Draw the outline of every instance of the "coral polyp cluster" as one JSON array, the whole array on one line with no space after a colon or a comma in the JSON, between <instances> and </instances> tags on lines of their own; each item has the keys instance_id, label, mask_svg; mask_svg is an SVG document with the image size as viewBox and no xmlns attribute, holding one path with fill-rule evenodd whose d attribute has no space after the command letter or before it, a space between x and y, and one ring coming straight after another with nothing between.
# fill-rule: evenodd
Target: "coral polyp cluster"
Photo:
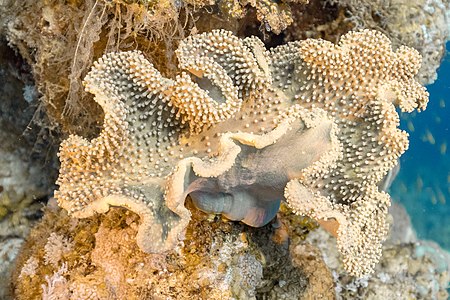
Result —
<instances>
[{"instance_id":1,"label":"coral polyp cluster","mask_svg":"<svg viewBox=\"0 0 450 300\"><path fill-rule=\"evenodd\" d=\"M420 57L415 50L403 47L394 52L387 37L377 32L367 30L345 34L338 45L320 40L304 40L266 50L260 40L254 37L241 39L222 29L189 37L180 43L177 53L181 73L173 79L164 77L140 51L110 53L103 56L94 66L85 79L86 90L92 93L105 114L102 132L90 141L74 134L62 143L59 154L61 162L58 190L55 195L60 205L75 217L90 217L96 212L104 213L112 206L127 207L142 218L136 239L139 247L146 252L163 252L174 248L183 238L191 214L183 204L189 194L197 208L254 226L266 225L277 213L280 202L285 198L293 211L316 219L336 235L346 268L353 275L362 276L371 272L381 253L381 244L387 233L386 215L390 197L378 189L378 184L408 147L407 134L398 129L398 117L395 107L408 111L425 109L428 98L426 90L415 81L414 77L420 65Z\"/></svg>"}]
</instances>

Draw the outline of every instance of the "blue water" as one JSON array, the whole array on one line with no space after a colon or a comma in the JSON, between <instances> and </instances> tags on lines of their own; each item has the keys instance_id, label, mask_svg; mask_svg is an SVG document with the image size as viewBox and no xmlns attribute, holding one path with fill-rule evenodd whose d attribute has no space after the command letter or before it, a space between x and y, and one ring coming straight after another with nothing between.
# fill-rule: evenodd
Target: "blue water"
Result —
<instances>
[{"instance_id":1,"label":"blue water","mask_svg":"<svg viewBox=\"0 0 450 300\"><path fill-rule=\"evenodd\" d=\"M438 71L438 79L431 85L427 86L430 96L430 101L426 110L420 113L402 114L401 128L409 132L410 136L410 143L409 150L401 157L401 168L397 178L390 189L390 193L393 199L404 204L411 217L413 225L417 232L419 238L433 240L450 251L450 127L450 55L448 51ZM450 47L449 42L446 49Z\"/></svg>"}]
</instances>

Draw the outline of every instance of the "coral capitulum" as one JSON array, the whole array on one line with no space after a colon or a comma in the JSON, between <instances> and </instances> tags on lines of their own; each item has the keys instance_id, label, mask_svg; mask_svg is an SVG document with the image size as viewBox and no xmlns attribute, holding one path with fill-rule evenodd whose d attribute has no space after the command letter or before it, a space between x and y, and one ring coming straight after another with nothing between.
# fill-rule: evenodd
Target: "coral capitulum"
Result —
<instances>
[{"instance_id":1,"label":"coral capitulum","mask_svg":"<svg viewBox=\"0 0 450 300\"><path fill-rule=\"evenodd\" d=\"M104 55L85 78L85 86L105 112L103 128L99 136L89 141L74 134L62 143L59 154L61 166L56 196L60 206L76 217L88 217L97 212L104 213L112 206L123 206L139 214L141 222L137 237L138 246L146 252L163 252L173 249L182 238L191 214L183 205L188 194L199 209L209 212L218 213L253 226L263 226L275 216L281 200L285 200L296 213L314 218L334 233L347 270L351 275L362 276L371 273L381 254L381 244L387 233L386 217L391 198L377 186L408 146L407 134L398 129L399 121L395 106L407 112L425 109L428 98L427 91L413 79L422 61L417 51L403 46L393 52L389 41L383 34L368 30L345 34L337 45L321 40L308 39L266 50L260 40L254 37L241 39L226 31L219 30L191 36L181 42L177 54L181 73L174 79L164 78L139 51L111 53Z\"/></svg>"}]
</instances>

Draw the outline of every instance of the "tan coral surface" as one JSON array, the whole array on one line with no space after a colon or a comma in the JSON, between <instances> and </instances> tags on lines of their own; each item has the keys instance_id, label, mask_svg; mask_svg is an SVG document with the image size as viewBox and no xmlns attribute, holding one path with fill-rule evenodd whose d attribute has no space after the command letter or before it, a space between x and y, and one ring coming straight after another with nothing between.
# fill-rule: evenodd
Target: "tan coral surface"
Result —
<instances>
[{"instance_id":1,"label":"tan coral surface","mask_svg":"<svg viewBox=\"0 0 450 300\"><path fill-rule=\"evenodd\" d=\"M163 252L174 248L183 237L191 214L183 204L188 193L198 208L255 226L265 225L276 213L284 194L293 210L324 222L336 234L346 268L353 275L362 276L372 271L381 254L381 243L387 234L386 215L390 200L387 194L378 190L378 184L408 146L407 134L397 129L398 121L395 105L404 111L425 109L429 94L413 78L420 66L420 57L415 50L405 47L392 51L388 38L374 31L353 32L343 36L338 46L318 39L295 42L267 51L258 38L239 39L227 31L220 30L189 37L181 43L177 52L181 74L173 79L163 77L140 51L109 53L99 60L85 79L85 86L105 112L103 128L99 136L91 141L74 134L62 143L60 151L61 167L56 196L60 205L75 217L90 217L96 212L106 212L110 206L123 206L137 213L142 218L137 237L137 244L146 252Z\"/></svg>"}]
</instances>

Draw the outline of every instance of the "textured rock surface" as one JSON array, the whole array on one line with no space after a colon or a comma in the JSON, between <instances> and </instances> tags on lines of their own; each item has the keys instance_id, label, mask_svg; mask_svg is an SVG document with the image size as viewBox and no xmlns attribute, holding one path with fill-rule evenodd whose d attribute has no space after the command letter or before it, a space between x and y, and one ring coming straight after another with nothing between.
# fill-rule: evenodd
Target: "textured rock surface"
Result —
<instances>
[{"instance_id":1,"label":"textured rock surface","mask_svg":"<svg viewBox=\"0 0 450 300\"><path fill-rule=\"evenodd\" d=\"M14 268L14 263L17 256L24 241L24 238L6 237L8 238L2 237L2 241L0 243L0 275L2 278L6 278L6 280L3 280L0 285L0 299L12 299L10 288L10 278Z\"/></svg>"},{"instance_id":2,"label":"textured rock surface","mask_svg":"<svg viewBox=\"0 0 450 300\"><path fill-rule=\"evenodd\" d=\"M447 299L446 288L449 282L449 254L432 244L421 241L404 243L400 240L388 242L384 247L385 253L372 276L359 279L346 275L333 237L307 219L295 215L283 205L277 221L261 228L251 228L235 222L224 221L194 210L191 222L188 227L184 244L177 249L165 255L144 253L139 249L134 238L138 225L138 216L124 209L114 209L103 216L84 219L72 219L54 203L54 208L48 208L41 224L34 229L21 253L13 282L16 299L38 299L42 297L67 297L64 299L98 299L126 297L136 299L162 298L169 299L292 299ZM397 231L410 232L410 226L404 221Z\"/></svg>"},{"instance_id":3,"label":"textured rock surface","mask_svg":"<svg viewBox=\"0 0 450 300\"><path fill-rule=\"evenodd\" d=\"M124 209L114 209L103 216L77 220L69 217L65 212L57 208L47 208L43 222L35 228L27 241L19 259L13 283L16 299L33 299L41 297L65 297L69 299L100 299L111 298L154 299L162 298L167 299L296 299L308 295L324 295L326 300L334 296L333 279L315 246L302 244L302 237L313 227L310 222L292 214L280 216L288 224L297 224L290 245L286 239L276 240L275 236L284 236L283 230L291 230L284 226L276 229L271 225L256 229L236 223L211 218L197 210L193 210L193 217L187 229L184 244L174 251L164 254L149 254L142 252L136 244L135 237L139 222L138 216Z\"/></svg>"},{"instance_id":4,"label":"textured rock surface","mask_svg":"<svg viewBox=\"0 0 450 300\"><path fill-rule=\"evenodd\" d=\"M26 65L11 49L6 46L6 41L0 38L0 174L0 276L7 279L11 271L13 261L19 250L24 238L28 235L30 228L42 214L40 210L43 206L39 201L44 201L54 187L53 181L57 172L56 168L52 168L52 159L45 161L45 153L52 153L52 149L45 147L45 131L40 131L41 127L32 120L37 100L36 93ZM0 298L4 300L8 295L7 282L3 279L0 283ZM55 147L52 155L56 154Z\"/></svg>"},{"instance_id":5,"label":"textured rock surface","mask_svg":"<svg viewBox=\"0 0 450 300\"><path fill-rule=\"evenodd\" d=\"M45 168L44 155L38 152L46 151L42 135L35 136L39 131L39 126L32 120L37 100L37 94L32 83L32 79L28 73L26 64L11 49L6 46L6 41L0 38L0 81L4 84L0 85L0 138L2 142L0 146L0 219L11 213L8 209L20 206L20 202L40 198L48 193L52 178L42 173Z\"/></svg>"},{"instance_id":6,"label":"textured rock surface","mask_svg":"<svg viewBox=\"0 0 450 300\"><path fill-rule=\"evenodd\" d=\"M400 216L404 213L404 208L397 204L389 211L394 216L393 223L395 233L388 239L383 247L383 255L372 276L363 278L352 278L342 273L343 266L338 257L334 240L327 238L329 234L320 229L311 233L305 240L319 248L327 265L331 269L335 283L336 299L440 299L444 300L449 297L447 289L450 283L450 254L432 242L415 239L415 233L410 223Z\"/></svg>"},{"instance_id":7,"label":"textured rock surface","mask_svg":"<svg viewBox=\"0 0 450 300\"><path fill-rule=\"evenodd\" d=\"M185 2L189 3L195 6L208 6L214 9L214 5L216 5L222 14L229 19L242 19L248 14L256 14L256 18L260 23L260 29L268 32L272 32L278 35L292 23L292 14L291 7L292 3L301 3L298 5L305 5L309 0L285 0L281 1L261 0L246 0L242 1L238 0L228 0L222 1L206 0L186 0Z\"/></svg>"}]
</instances>

